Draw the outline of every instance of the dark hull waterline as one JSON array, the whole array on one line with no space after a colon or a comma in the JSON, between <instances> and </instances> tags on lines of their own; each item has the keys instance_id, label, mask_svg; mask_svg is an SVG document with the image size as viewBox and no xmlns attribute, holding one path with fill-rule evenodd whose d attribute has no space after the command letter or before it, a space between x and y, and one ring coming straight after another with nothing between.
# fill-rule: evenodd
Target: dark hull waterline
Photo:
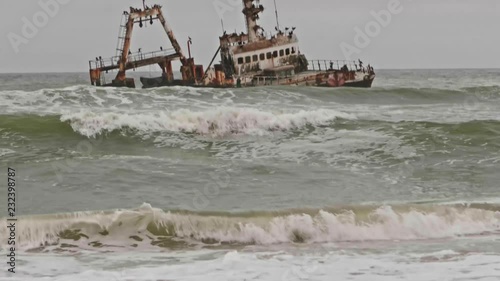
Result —
<instances>
[{"instance_id":1,"label":"dark hull waterline","mask_svg":"<svg viewBox=\"0 0 500 281\"><path fill-rule=\"evenodd\" d=\"M326 83L320 83L322 84L304 82L298 83L285 83L264 85L260 84L258 85L252 84L242 85L236 88L256 87L277 86L294 86L317 87L337 88L340 87L365 88L371 88L375 78L374 74L370 76L365 76L365 79L361 80L353 81L345 81L345 83L339 85L339 84L333 86ZM235 86L226 86L222 85L218 86L212 85L202 85L186 84L181 80L167 81L162 77L157 77L151 78L145 77L141 77L140 80L142 84L144 89L150 88L165 87L182 86L186 86L198 88L235 88Z\"/></svg>"}]
</instances>

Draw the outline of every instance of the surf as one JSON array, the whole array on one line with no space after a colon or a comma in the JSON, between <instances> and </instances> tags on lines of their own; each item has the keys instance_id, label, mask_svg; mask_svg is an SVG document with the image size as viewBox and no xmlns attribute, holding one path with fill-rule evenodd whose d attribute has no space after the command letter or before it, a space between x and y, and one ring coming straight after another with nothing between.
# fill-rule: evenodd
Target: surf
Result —
<instances>
[{"instance_id":1,"label":"surf","mask_svg":"<svg viewBox=\"0 0 500 281\"><path fill-rule=\"evenodd\" d=\"M187 248L206 245L262 245L306 243L310 244L330 242L334 243L364 241L422 240L450 238L474 235L500 235L500 206L492 204L415 205L351 206L316 209L300 209L280 211L263 211L238 213L220 212L197 212L177 210L162 210L145 203L137 209L81 212L19 217L18 243L23 250L38 250L59 248L104 249L111 250L116 247L124 249L131 248L180 247ZM6 233L3 228L0 233L1 241L5 241Z\"/></svg>"}]
</instances>

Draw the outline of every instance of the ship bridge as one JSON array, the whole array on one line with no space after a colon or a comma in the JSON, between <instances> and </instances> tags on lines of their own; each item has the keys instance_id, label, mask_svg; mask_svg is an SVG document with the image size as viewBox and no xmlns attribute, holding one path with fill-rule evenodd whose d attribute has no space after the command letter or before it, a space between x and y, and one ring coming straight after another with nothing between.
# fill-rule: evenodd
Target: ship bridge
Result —
<instances>
[{"instance_id":1,"label":"ship bridge","mask_svg":"<svg viewBox=\"0 0 500 281\"><path fill-rule=\"evenodd\" d=\"M266 34L265 30L258 24L259 14L263 12L264 8L258 0L242 0L244 8L242 12L244 15L247 29L247 33L235 33L229 34L225 33L220 38L220 44L222 61L223 67L226 71L226 76L231 77L234 75L239 76L254 72L295 64L299 61L300 54L298 37L294 34L295 27L280 30L279 23L276 27L276 34Z\"/></svg>"}]
</instances>

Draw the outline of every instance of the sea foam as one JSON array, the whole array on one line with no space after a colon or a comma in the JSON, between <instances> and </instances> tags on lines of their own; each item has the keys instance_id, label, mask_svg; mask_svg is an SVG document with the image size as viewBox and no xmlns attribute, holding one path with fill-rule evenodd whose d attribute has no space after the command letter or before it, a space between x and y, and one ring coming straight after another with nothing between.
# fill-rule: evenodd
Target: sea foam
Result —
<instances>
[{"instance_id":1,"label":"sea foam","mask_svg":"<svg viewBox=\"0 0 500 281\"><path fill-rule=\"evenodd\" d=\"M491 206L483 209L460 206L432 206L424 208L393 207L389 206L374 207L370 211L362 207L336 211L328 210L316 210L275 213L271 212L240 214L218 214L162 211L145 204L136 210L124 210L91 212L25 217L19 218L19 226L17 232L19 246L23 249L69 244L84 248L98 248L138 246L145 247L157 246L169 248L174 246L194 244L247 244L268 245L273 244L372 241L411 240L450 238L460 236L494 234L500 232L500 212L491 210ZM5 241L6 232L0 229L0 241Z\"/></svg>"},{"instance_id":2,"label":"sea foam","mask_svg":"<svg viewBox=\"0 0 500 281\"><path fill-rule=\"evenodd\" d=\"M250 108L219 107L214 109L203 111L192 111L188 109L181 109L170 112L166 111L137 113L98 113L90 111L83 111L75 113L66 113L61 116L61 121L69 123L75 131L85 136L90 137L105 133L128 128L137 131L146 133L157 132L179 132L219 136L234 134L263 135L275 131L283 131L302 128L308 125L325 125L339 118L351 119L356 118L349 114L333 110L320 109L307 111L303 110L294 112L285 111L279 112L266 111Z\"/></svg>"}]
</instances>

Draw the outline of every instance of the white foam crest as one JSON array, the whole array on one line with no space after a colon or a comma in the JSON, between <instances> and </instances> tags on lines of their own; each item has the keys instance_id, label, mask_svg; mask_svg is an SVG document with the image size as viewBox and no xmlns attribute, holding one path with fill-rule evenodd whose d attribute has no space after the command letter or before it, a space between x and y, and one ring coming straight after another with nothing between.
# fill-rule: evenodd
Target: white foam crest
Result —
<instances>
[{"instance_id":1,"label":"white foam crest","mask_svg":"<svg viewBox=\"0 0 500 281\"><path fill-rule=\"evenodd\" d=\"M103 244L123 247L137 242L129 240L131 236L143 237L146 248L148 238L157 235L203 243L227 243L264 245L301 242L308 243L370 241L414 240L448 238L489 233L496 236L500 229L500 213L481 209L440 206L427 211L412 210L406 211L396 211L390 206L380 207L367 214L358 214L352 211L345 211L341 213L333 213L320 210L315 215L305 214L242 216L216 216L165 212L146 204L135 210L121 210L106 212L86 212L70 214L39 216L20 218L16 231L18 245L20 249L29 249L52 244L56 245L66 238L82 247L88 248L88 241L98 241ZM0 241L7 241L7 229L3 227L0 231ZM71 233L77 229L78 233Z\"/></svg>"},{"instance_id":2,"label":"white foam crest","mask_svg":"<svg viewBox=\"0 0 500 281\"><path fill-rule=\"evenodd\" d=\"M104 133L127 128L134 129L144 133L159 132L164 131L194 133L206 135L222 136L232 134L262 135L274 131L282 131L299 128L309 125L320 125L327 124L337 118L355 118L351 115L337 111L321 109L309 111L283 112L271 112L248 108L220 107L215 109L203 111L192 111L188 109L182 109L174 111L161 111L153 113L139 113L135 114L119 113L98 113L90 111L83 111L76 113L66 113L61 116L61 121L70 123L73 129L77 132L88 137L92 137Z\"/></svg>"},{"instance_id":3,"label":"white foam crest","mask_svg":"<svg viewBox=\"0 0 500 281\"><path fill-rule=\"evenodd\" d=\"M497 254L473 253L461 256L444 257L415 259L399 253L366 253L362 255L341 251L322 251L310 252L306 250L296 253L269 251L264 252L260 251L231 251L224 255L212 252L209 256L203 251L150 253L138 252L96 256L80 255L23 255L22 280L81 281L118 281L129 280L140 281L163 280L212 280L223 281L246 280L274 281L278 280L289 281L313 280L320 281L343 280L370 281L426 281L435 280L446 281L469 280L496 281L500 279Z\"/></svg>"},{"instance_id":4,"label":"white foam crest","mask_svg":"<svg viewBox=\"0 0 500 281\"><path fill-rule=\"evenodd\" d=\"M79 106L83 97L90 93L95 99L96 97L91 93L96 92L92 86L80 85L76 85L63 88L46 89L42 89L30 91L14 90L0 91L0 109L5 113L13 113L17 114L21 113L38 114L42 116L48 114L56 114L60 113L62 108L70 106ZM97 103L101 102L98 98L96 102Z\"/></svg>"},{"instance_id":5,"label":"white foam crest","mask_svg":"<svg viewBox=\"0 0 500 281\"><path fill-rule=\"evenodd\" d=\"M239 218L226 218L212 217L206 218L186 217L174 214L167 214L162 218L165 224L174 224L176 236L185 238L194 237L198 240L213 240L221 242L268 244L298 242L332 242L386 240L410 240L442 238L478 234L485 232L500 230L500 213L476 209L466 209L444 208L436 212L428 213L415 210L403 213L396 212L390 207L380 207L369 215L369 220L362 219L352 211L338 214L321 211L316 215L312 216L307 214L275 217L270 220L262 218L253 219Z\"/></svg>"},{"instance_id":6,"label":"white foam crest","mask_svg":"<svg viewBox=\"0 0 500 281\"><path fill-rule=\"evenodd\" d=\"M40 108L45 107L45 109L41 112L51 112L54 107L57 107L56 99L58 99L60 95L51 95L53 96L46 95L46 90L39 90L30 92L14 90L9 91L0 91L0 109L5 113L16 113L26 111L39 111Z\"/></svg>"},{"instance_id":7,"label":"white foam crest","mask_svg":"<svg viewBox=\"0 0 500 281\"><path fill-rule=\"evenodd\" d=\"M134 233L138 231L144 231L153 218L146 214L153 214L151 210L143 206L137 210L119 210L111 212L81 212L66 214L48 215L18 218L19 222L16 225L16 244L19 249L32 249L42 246L57 245L61 239L60 234L68 230L81 230L73 235L67 234L62 236L69 236L76 241L83 237L91 239L106 230L114 234L112 238L119 241L126 241L127 234ZM7 241L8 234L8 229L2 228L0 231L0 241ZM8 245L2 243L0 247L8 248ZM79 237L79 233L86 235ZM81 243L82 247L88 243ZM5 226L6 221L2 220Z\"/></svg>"},{"instance_id":8,"label":"white foam crest","mask_svg":"<svg viewBox=\"0 0 500 281\"><path fill-rule=\"evenodd\" d=\"M16 153L16 151L10 149L4 148L0 148L0 157L3 156L10 154Z\"/></svg>"}]
</instances>

